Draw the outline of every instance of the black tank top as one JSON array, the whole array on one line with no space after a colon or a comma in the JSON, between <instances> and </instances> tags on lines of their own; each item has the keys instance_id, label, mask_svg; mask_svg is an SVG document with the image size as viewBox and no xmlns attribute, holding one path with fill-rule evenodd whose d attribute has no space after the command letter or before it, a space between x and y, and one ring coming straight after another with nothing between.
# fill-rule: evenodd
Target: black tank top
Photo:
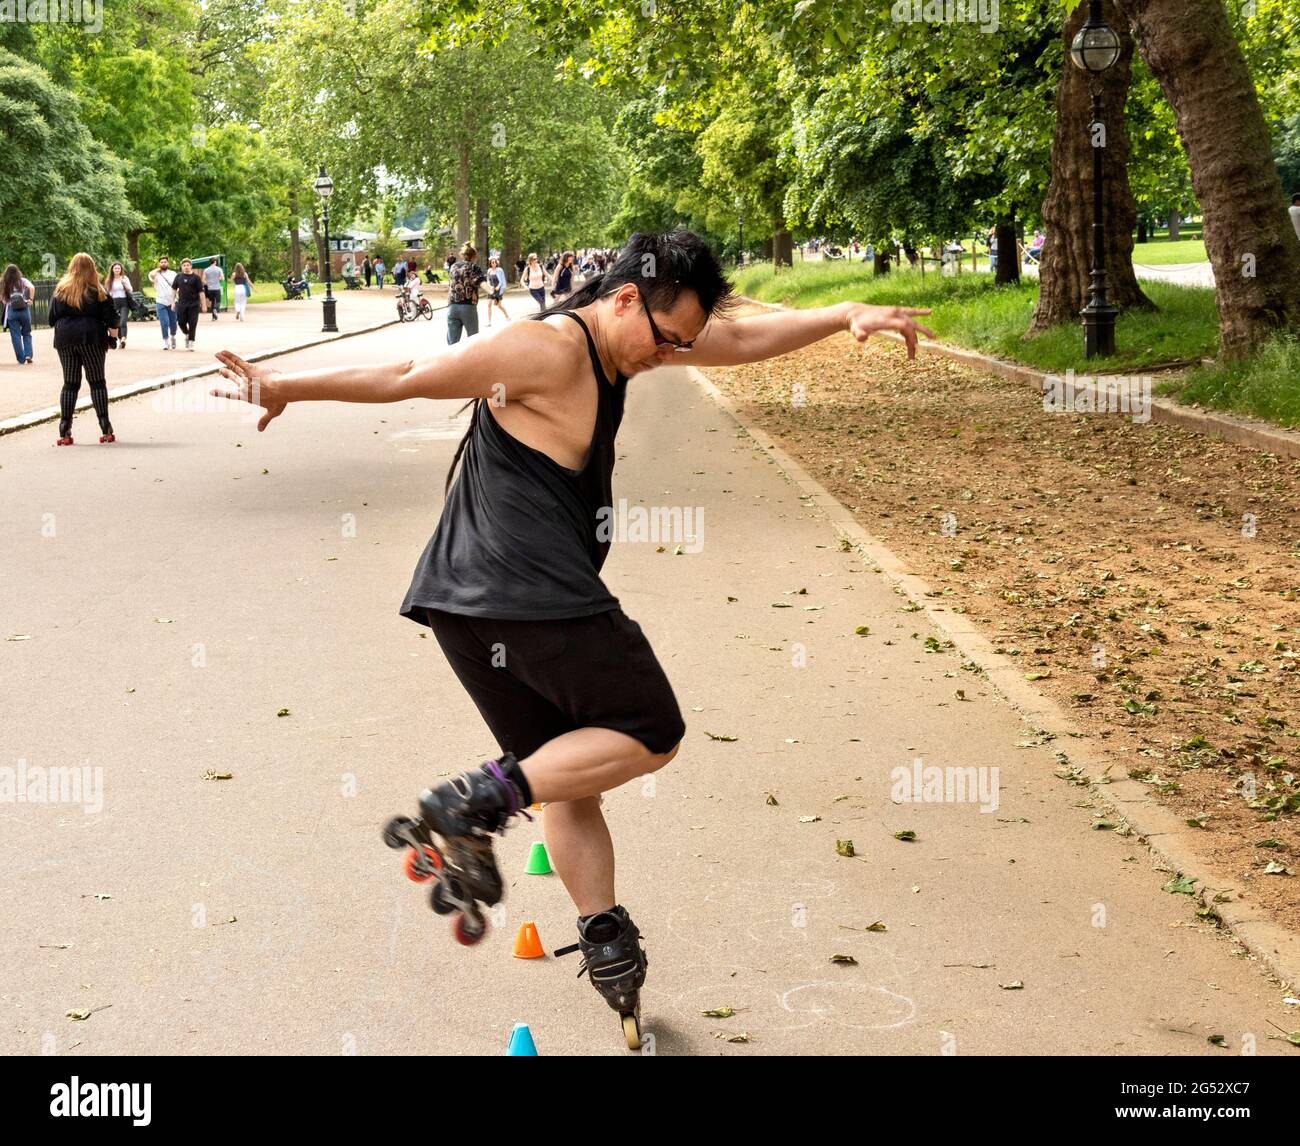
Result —
<instances>
[{"instance_id":1,"label":"black tank top","mask_svg":"<svg viewBox=\"0 0 1300 1146\"><path fill-rule=\"evenodd\" d=\"M613 384L608 382L586 323L574 312L559 311L578 322L585 335L598 389L598 408L588 456L582 468L574 471L513 437L499 425L483 399L478 400L472 421L472 431L436 530L421 556L400 614L423 624L419 609L429 607L459 614L506 619L559 619L591 615L620 607L598 576L611 544L598 536L598 511L612 507L612 474L615 458L615 437L622 419L627 378L619 374Z\"/></svg>"}]
</instances>

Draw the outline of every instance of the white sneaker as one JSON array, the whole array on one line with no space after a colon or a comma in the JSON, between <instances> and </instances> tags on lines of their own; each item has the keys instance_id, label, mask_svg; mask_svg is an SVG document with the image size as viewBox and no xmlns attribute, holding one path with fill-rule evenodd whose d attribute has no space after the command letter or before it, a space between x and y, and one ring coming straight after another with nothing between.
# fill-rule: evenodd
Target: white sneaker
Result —
<instances>
[{"instance_id":1,"label":"white sneaker","mask_svg":"<svg viewBox=\"0 0 1300 1146\"><path fill-rule=\"evenodd\" d=\"M187 339L186 342L186 349L191 352L195 349L193 340Z\"/></svg>"},{"instance_id":2,"label":"white sneaker","mask_svg":"<svg viewBox=\"0 0 1300 1146\"><path fill-rule=\"evenodd\" d=\"M165 352L171 349L171 348L166 340L164 340L162 348Z\"/></svg>"},{"instance_id":3,"label":"white sneaker","mask_svg":"<svg viewBox=\"0 0 1300 1146\"><path fill-rule=\"evenodd\" d=\"M173 335L170 339L170 348L173 350L177 349L176 337Z\"/></svg>"}]
</instances>

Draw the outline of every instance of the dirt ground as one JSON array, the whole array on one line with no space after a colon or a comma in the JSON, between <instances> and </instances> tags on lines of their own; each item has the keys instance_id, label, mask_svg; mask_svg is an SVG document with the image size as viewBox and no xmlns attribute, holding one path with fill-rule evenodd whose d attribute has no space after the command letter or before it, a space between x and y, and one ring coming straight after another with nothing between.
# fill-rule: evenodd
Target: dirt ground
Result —
<instances>
[{"instance_id":1,"label":"dirt ground","mask_svg":"<svg viewBox=\"0 0 1300 1146\"><path fill-rule=\"evenodd\" d=\"M1048 414L1033 388L926 355L911 363L894 343L874 341L864 349L844 334L776 361L706 372L746 418L764 429L957 610L989 628L992 640L1115 758L1114 778L1127 774L1147 782L1156 798L1192 824L1204 858L1239 882L1230 890L1261 905L1292 930L1300 926L1300 463L1117 414Z\"/></svg>"}]
</instances>

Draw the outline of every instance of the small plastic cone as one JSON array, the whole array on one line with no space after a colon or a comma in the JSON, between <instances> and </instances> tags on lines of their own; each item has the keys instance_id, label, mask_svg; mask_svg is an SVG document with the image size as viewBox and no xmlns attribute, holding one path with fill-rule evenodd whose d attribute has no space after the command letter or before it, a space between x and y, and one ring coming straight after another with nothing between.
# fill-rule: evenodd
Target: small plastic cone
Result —
<instances>
[{"instance_id":1,"label":"small plastic cone","mask_svg":"<svg viewBox=\"0 0 1300 1146\"><path fill-rule=\"evenodd\" d=\"M535 810L539 811L543 809L543 804L539 802L535 802L529 806L529 810Z\"/></svg>"},{"instance_id":2,"label":"small plastic cone","mask_svg":"<svg viewBox=\"0 0 1300 1146\"><path fill-rule=\"evenodd\" d=\"M526 865L525 874L533 874L538 875L551 874L553 870L549 864L549 860L544 843L535 841L531 846L530 854Z\"/></svg>"},{"instance_id":3,"label":"small plastic cone","mask_svg":"<svg viewBox=\"0 0 1300 1146\"><path fill-rule=\"evenodd\" d=\"M515 957L524 959L541 958L545 956L535 924L531 922L526 922L521 924L515 941L513 953Z\"/></svg>"},{"instance_id":4,"label":"small plastic cone","mask_svg":"<svg viewBox=\"0 0 1300 1146\"><path fill-rule=\"evenodd\" d=\"M538 1056L538 1052L528 1025L524 1023L518 1023L513 1026L508 1046L507 1056Z\"/></svg>"}]
</instances>

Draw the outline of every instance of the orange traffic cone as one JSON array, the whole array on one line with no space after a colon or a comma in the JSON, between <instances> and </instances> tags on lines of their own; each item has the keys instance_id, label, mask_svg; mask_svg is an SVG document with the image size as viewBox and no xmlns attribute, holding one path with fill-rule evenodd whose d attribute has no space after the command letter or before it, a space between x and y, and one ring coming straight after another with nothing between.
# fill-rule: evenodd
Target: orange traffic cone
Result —
<instances>
[{"instance_id":1,"label":"orange traffic cone","mask_svg":"<svg viewBox=\"0 0 1300 1146\"><path fill-rule=\"evenodd\" d=\"M542 947L535 924L531 922L526 922L521 924L515 941L513 953L516 958L529 959L546 957Z\"/></svg>"}]
</instances>

